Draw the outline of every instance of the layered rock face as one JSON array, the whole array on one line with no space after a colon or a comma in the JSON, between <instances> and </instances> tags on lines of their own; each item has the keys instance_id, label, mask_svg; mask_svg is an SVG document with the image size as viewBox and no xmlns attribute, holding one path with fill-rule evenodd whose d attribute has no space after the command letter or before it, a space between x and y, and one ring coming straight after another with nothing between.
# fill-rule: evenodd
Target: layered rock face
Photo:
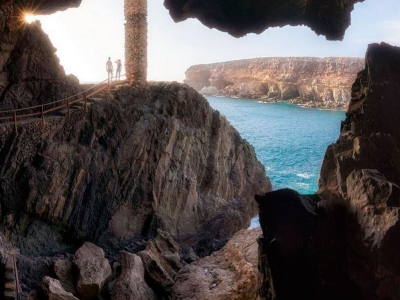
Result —
<instances>
[{"instance_id":1,"label":"layered rock face","mask_svg":"<svg viewBox=\"0 0 400 300\"><path fill-rule=\"evenodd\" d=\"M284 227L285 236L294 236L288 240L293 243L297 254L301 249L302 255L296 261L308 260L307 266L312 266L313 270L303 273L313 274L312 282L303 285L308 299L360 299L383 300L400 298L398 283L400 279L399 265L400 257L399 228L400 194L400 131L397 122L397 112L400 108L400 86L400 48L383 43L369 45L366 57L365 69L359 73L352 87L352 98L349 105L346 119L342 124L340 136L336 143L328 147L321 170L318 195L324 200L319 203L320 209L317 219L317 226L306 234L302 234L295 238L299 227L307 225L307 219L301 220L303 214L297 213L295 218L290 217L294 212L293 204L276 222L276 217L260 215L262 224L267 224L264 234L265 239L260 242L261 259L266 255L261 266L264 278L260 292L262 299L294 299L285 292L298 288L299 279L290 281L294 272L293 266L285 272L280 264L278 276L273 266L280 262L282 257L287 262L293 252L287 257L287 251L278 251L278 256L268 253L273 250L271 237L269 233L276 223L283 224L288 220L298 220ZM276 238L275 245L286 245L285 239L273 234ZM284 200L271 196L273 202L276 208ZM285 289L279 288L279 278L286 280ZM301 226L294 226L299 219ZM296 201L301 202L301 195Z\"/></svg>"},{"instance_id":2,"label":"layered rock face","mask_svg":"<svg viewBox=\"0 0 400 300\"><path fill-rule=\"evenodd\" d=\"M185 241L203 256L222 246L236 231L249 225L250 220L256 213L256 206L251 199L256 192L271 190L270 183L260 162L256 159L254 150L218 111L213 111L205 99L191 88L177 84L155 84L150 86L122 87L115 95L116 100L93 104L88 116L82 111L76 111L70 119L58 118L49 118L43 128L38 122L21 126L18 136L13 133L11 126L0 126L0 150L2 162L0 200L1 204L2 229L9 233L13 242L26 254L37 255L48 255L69 250L75 239L95 242L111 254L120 249L137 250L140 240L155 236L157 227L166 230L181 242Z\"/></svg>"},{"instance_id":3,"label":"layered rock face","mask_svg":"<svg viewBox=\"0 0 400 300\"><path fill-rule=\"evenodd\" d=\"M399 299L400 295L396 282L400 281L399 262L400 245L398 241L399 232L400 186L400 131L397 122L397 112L400 108L400 89L398 84L400 80L400 48L383 43L369 45L366 57L366 68L359 73L352 89L352 95L346 119L342 125L339 141L328 148L321 171L320 180L320 192L326 197L343 199L348 210L346 235L347 239L346 248L348 256L348 271L351 279L361 291L364 299Z\"/></svg>"},{"instance_id":4,"label":"layered rock face","mask_svg":"<svg viewBox=\"0 0 400 300\"><path fill-rule=\"evenodd\" d=\"M178 0L165 0L164 5L169 9L171 17L176 21L181 21L191 18L197 18L205 25L211 28L216 28L237 37L243 36L248 33L262 33L266 28L289 25L304 25L308 26L319 35L324 35L331 40L339 40L343 38L345 31L350 24L350 14L354 7L354 3L363 2L363 0L341 0L337 1L319 0L285 0L277 2L273 0L260 1L256 0L247 1L243 0L237 1L219 0L186 1Z\"/></svg>"},{"instance_id":5,"label":"layered rock face","mask_svg":"<svg viewBox=\"0 0 400 300\"><path fill-rule=\"evenodd\" d=\"M186 83L205 94L217 95L233 97L265 99L267 101L283 100L309 107L346 108L351 95L351 86L357 73L363 68L364 59L358 58L325 58L292 57L288 58L263 58L242 60L195 66L190 67L186 72Z\"/></svg>"},{"instance_id":6,"label":"layered rock face","mask_svg":"<svg viewBox=\"0 0 400 300\"><path fill-rule=\"evenodd\" d=\"M78 92L78 81L76 77L72 76L66 76L64 70L59 64L59 60L55 54L56 50L52 45L47 35L43 33L38 22L31 24L24 23L22 11L32 3L27 1L24 3L14 3L14 1L6 1L0 4L0 109L5 109L20 108L49 102L65 98ZM38 5L41 13L48 13L65 8L73 3L73 1L41 1L43 6ZM80 1L74 1L75 4Z\"/></svg>"}]
</instances>

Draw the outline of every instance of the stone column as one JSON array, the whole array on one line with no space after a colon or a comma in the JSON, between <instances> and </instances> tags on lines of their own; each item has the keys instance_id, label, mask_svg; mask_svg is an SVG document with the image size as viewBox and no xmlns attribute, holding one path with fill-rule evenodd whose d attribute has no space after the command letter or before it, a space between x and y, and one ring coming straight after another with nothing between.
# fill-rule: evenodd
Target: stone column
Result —
<instances>
[{"instance_id":1,"label":"stone column","mask_svg":"<svg viewBox=\"0 0 400 300\"><path fill-rule=\"evenodd\" d=\"M126 77L130 82L137 81L147 81L147 0L125 0L124 5L126 23L125 24L125 63Z\"/></svg>"}]
</instances>

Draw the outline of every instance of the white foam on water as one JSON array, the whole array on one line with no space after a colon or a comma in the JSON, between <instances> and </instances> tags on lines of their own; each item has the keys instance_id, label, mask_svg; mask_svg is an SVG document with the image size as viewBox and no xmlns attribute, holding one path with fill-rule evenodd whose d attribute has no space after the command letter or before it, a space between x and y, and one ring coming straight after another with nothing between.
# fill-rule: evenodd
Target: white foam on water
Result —
<instances>
[{"instance_id":1,"label":"white foam on water","mask_svg":"<svg viewBox=\"0 0 400 300\"><path fill-rule=\"evenodd\" d=\"M312 177L313 177L313 175L309 173L305 172L303 173L297 173L296 176L306 179L308 179Z\"/></svg>"},{"instance_id":2,"label":"white foam on water","mask_svg":"<svg viewBox=\"0 0 400 300\"><path fill-rule=\"evenodd\" d=\"M249 227L247 228L250 229L256 228L260 227L259 220L259 216L254 217L251 221L251 223Z\"/></svg>"}]
</instances>

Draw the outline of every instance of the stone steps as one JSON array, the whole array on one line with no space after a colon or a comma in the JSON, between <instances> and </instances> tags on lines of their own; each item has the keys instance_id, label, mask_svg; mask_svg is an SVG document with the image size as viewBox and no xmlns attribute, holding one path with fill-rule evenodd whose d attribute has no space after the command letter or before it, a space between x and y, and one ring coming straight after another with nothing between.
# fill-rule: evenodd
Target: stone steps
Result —
<instances>
[{"instance_id":1,"label":"stone steps","mask_svg":"<svg viewBox=\"0 0 400 300\"><path fill-rule=\"evenodd\" d=\"M9 300L16 300L17 298L18 289L16 279L16 268L15 270L16 261L14 264L14 255L17 253L15 248L13 248L11 244L0 244L0 247L2 247L2 254L1 261L4 265L5 271L4 277L5 281L4 286L4 294L2 298L0 295L0 299Z\"/></svg>"},{"instance_id":2,"label":"stone steps","mask_svg":"<svg viewBox=\"0 0 400 300\"><path fill-rule=\"evenodd\" d=\"M5 291L4 294L4 300L16 300L17 298L15 291Z\"/></svg>"}]
</instances>

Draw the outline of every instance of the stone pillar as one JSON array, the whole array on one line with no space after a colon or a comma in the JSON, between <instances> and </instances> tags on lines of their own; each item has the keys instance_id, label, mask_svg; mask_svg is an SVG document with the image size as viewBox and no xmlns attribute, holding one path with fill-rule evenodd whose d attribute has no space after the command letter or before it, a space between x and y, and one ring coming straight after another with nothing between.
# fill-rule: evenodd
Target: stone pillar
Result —
<instances>
[{"instance_id":1,"label":"stone pillar","mask_svg":"<svg viewBox=\"0 0 400 300\"><path fill-rule=\"evenodd\" d=\"M147 81L147 0L125 0L124 5L126 23L125 24L125 63L126 77L130 82L137 81Z\"/></svg>"}]
</instances>

